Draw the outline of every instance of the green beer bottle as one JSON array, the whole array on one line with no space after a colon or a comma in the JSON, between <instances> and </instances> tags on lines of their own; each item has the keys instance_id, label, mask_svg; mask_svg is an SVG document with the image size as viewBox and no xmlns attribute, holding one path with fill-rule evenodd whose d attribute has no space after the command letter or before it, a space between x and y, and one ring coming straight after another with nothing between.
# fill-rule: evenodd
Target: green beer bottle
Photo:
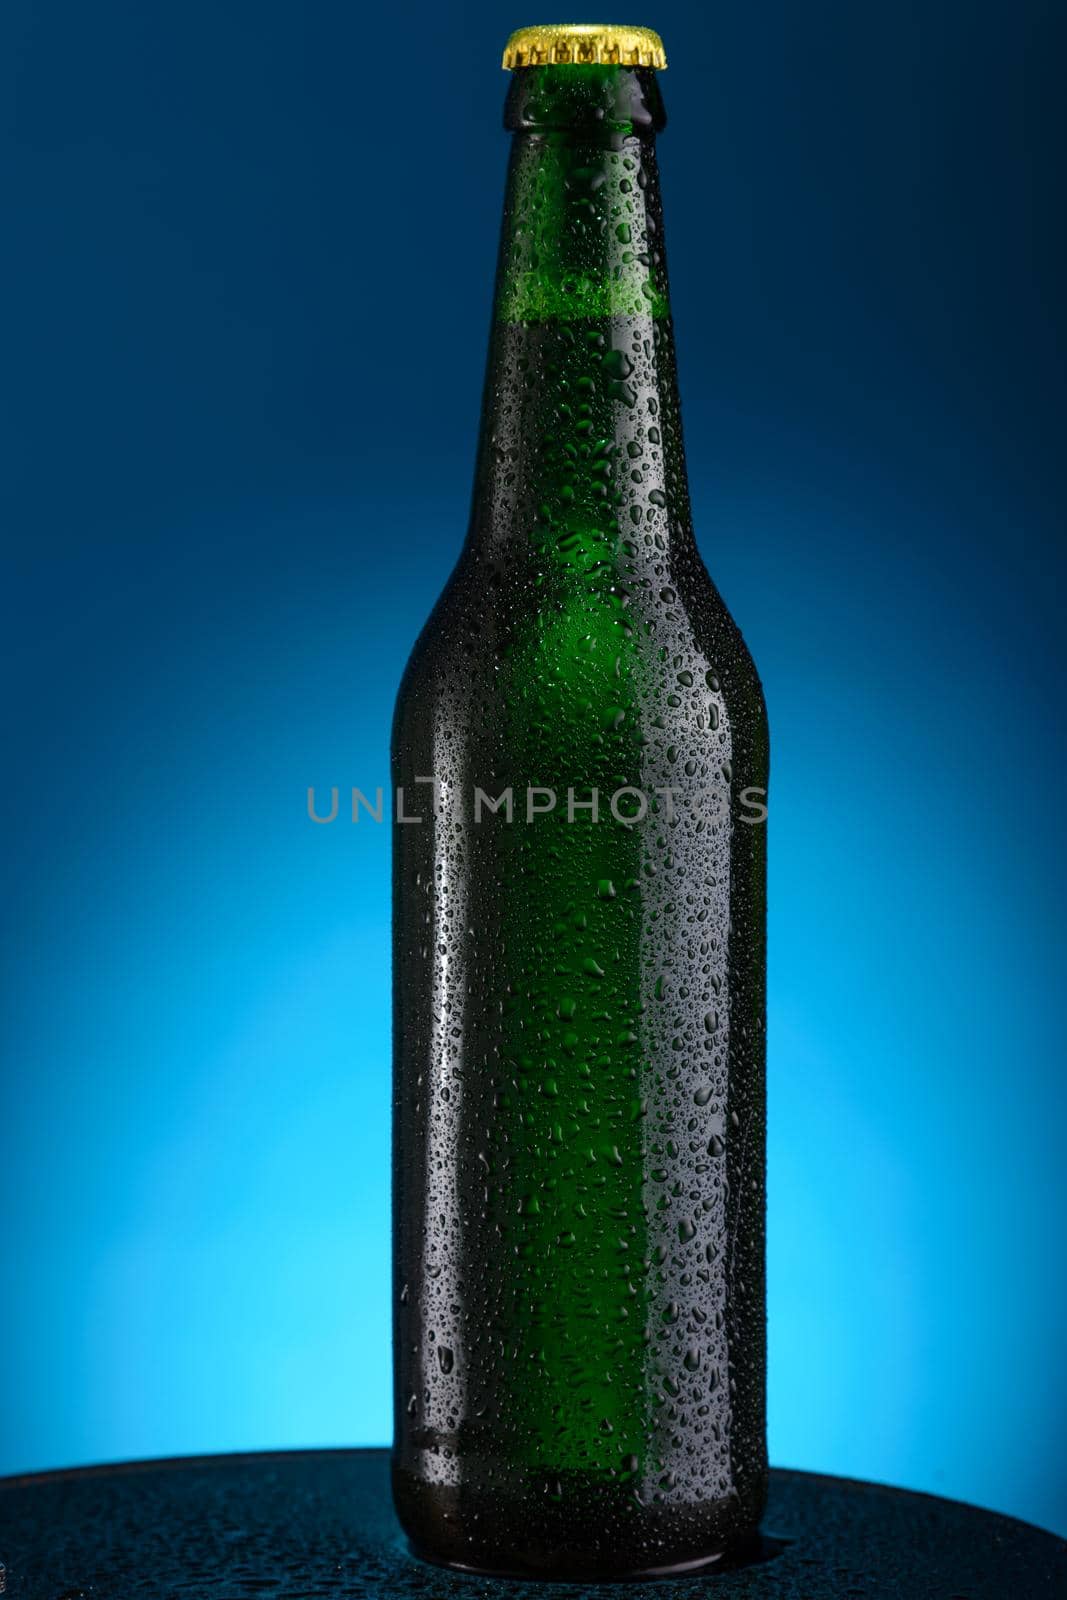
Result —
<instances>
[{"instance_id":1,"label":"green beer bottle","mask_svg":"<svg viewBox=\"0 0 1067 1600\"><path fill-rule=\"evenodd\" d=\"M661 41L649 29L570 26L524 29L509 40L506 124L513 134L471 523L457 566L414 651L401 686L394 723L394 1025L395 1505L415 1549L433 1560L477 1571L593 1579L698 1569L740 1549L754 1536L765 1497L765 835L768 735L760 685L749 654L695 548L683 452L655 146L664 118L656 70L665 66Z\"/></svg>"}]
</instances>

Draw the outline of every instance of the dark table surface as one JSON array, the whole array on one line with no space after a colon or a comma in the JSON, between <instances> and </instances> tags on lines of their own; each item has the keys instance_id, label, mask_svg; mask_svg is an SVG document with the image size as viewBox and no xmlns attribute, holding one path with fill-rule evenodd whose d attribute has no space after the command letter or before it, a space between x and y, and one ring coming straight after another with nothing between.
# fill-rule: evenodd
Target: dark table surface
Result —
<instances>
[{"instance_id":1,"label":"dark table surface","mask_svg":"<svg viewBox=\"0 0 1067 1600\"><path fill-rule=\"evenodd\" d=\"M407 1551L391 1511L386 1451L358 1450L220 1456L145 1463L0 1479L0 1558L6 1565L3 1600L244 1600L251 1598L358 1600L382 1596L428 1600L572 1600L587 1594L678 1600L841 1600L845 1597L892 1597L896 1600L1014 1600L1067 1596L1067 1542L1023 1523L961 1504L874 1485L788 1471L773 1471L762 1559L746 1568L702 1577L612 1587L485 1579L454 1574L418 1562Z\"/></svg>"}]
</instances>

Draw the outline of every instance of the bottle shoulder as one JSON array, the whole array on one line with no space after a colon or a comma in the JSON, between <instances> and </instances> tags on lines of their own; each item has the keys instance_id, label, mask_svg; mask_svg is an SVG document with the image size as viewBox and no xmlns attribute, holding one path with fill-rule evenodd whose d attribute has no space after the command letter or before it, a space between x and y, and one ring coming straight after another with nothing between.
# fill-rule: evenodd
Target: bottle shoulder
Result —
<instances>
[{"instance_id":1,"label":"bottle shoulder","mask_svg":"<svg viewBox=\"0 0 1067 1600\"><path fill-rule=\"evenodd\" d=\"M469 547L462 554L412 652L398 692L393 745L422 744L446 724L472 738L507 714L554 721L560 739L598 740L605 720L645 738L676 732L681 740L690 736L696 723L727 732L727 744L741 740L758 765L765 765L767 722L763 691L751 652L696 550L642 568L631 563L561 577L541 564L513 565Z\"/></svg>"},{"instance_id":2,"label":"bottle shoulder","mask_svg":"<svg viewBox=\"0 0 1067 1600\"><path fill-rule=\"evenodd\" d=\"M709 655L716 661L727 695L745 715L766 729L768 719L765 695L755 660L738 623L713 580L694 541L672 568L680 599L694 632Z\"/></svg>"}]
</instances>

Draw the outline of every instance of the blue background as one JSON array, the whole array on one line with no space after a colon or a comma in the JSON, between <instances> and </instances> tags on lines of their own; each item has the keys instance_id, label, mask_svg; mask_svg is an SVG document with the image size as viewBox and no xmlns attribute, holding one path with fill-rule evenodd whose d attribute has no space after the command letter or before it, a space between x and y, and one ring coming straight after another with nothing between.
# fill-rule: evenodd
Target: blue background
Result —
<instances>
[{"instance_id":1,"label":"blue background","mask_svg":"<svg viewBox=\"0 0 1067 1600\"><path fill-rule=\"evenodd\" d=\"M4 735L5 954L0 1471L181 1451L385 1441L388 1435L388 829L307 821L306 788L385 784L388 723L397 676L464 535L505 155L498 50L524 12L413 1L393 14L346 4L6 0L0 34L5 206ZM770 1416L773 1459L965 1497L1067 1531L1067 1174L1061 1020L1064 986L1062 388L1062 5L813 0L715 8L666 0L642 16L667 38L669 127L661 145L693 490L702 549L762 668L774 733L770 950Z\"/></svg>"}]
</instances>

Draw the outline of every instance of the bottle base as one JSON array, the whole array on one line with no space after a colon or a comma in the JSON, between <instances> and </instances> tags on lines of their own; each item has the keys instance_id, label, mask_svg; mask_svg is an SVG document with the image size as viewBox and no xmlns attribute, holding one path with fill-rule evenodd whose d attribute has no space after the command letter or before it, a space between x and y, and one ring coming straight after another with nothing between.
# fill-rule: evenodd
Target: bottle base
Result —
<instances>
[{"instance_id":1,"label":"bottle base","mask_svg":"<svg viewBox=\"0 0 1067 1600\"><path fill-rule=\"evenodd\" d=\"M724 1547L713 1553L675 1563L606 1572L600 1569L577 1573L567 1567L561 1570L539 1565L535 1568L508 1563L485 1565L448 1558L420 1546L417 1541L409 1537L408 1546L417 1559L444 1569L479 1577L562 1582L642 1582L702 1576L745 1563L749 1548L758 1550L758 1538Z\"/></svg>"},{"instance_id":2,"label":"bottle base","mask_svg":"<svg viewBox=\"0 0 1067 1600\"><path fill-rule=\"evenodd\" d=\"M667 1580L712 1573L760 1559L759 1517L764 1503L758 1479L748 1496L691 1504L643 1503L628 1489L569 1478L559 1498L487 1486L434 1484L394 1465L393 1489L396 1508L414 1556L433 1565L475 1576L589 1583Z\"/></svg>"}]
</instances>

